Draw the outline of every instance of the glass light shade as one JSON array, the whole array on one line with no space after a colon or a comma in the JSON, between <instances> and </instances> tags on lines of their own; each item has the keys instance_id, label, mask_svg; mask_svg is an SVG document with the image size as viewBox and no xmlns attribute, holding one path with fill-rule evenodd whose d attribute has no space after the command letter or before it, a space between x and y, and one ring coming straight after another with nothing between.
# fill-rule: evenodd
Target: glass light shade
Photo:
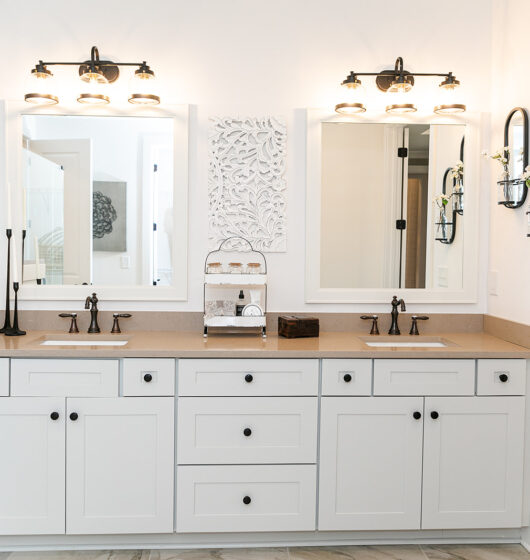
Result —
<instances>
[{"instance_id":1,"label":"glass light shade","mask_svg":"<svg viewBox=\"0 0 530 560\"><path fill-rule=\"evenodd\" d=\"M100 82L95 78L87 83L79 95L77 101L82 104L89 105L102 105L111 103L106 91L107 85Z\"/></svg>"},{"instance_id":2,"label":"glass light shade","mask_svg":"<svg viewBox=\"0 0 530 560\"><path fill-rule=\"evenodd\" d=\"M437 96L437 103L433 110L435 114L444 115L448 115L462 113L466 111L466 105L461 103L458 91L459 82L452 77L448 77L440 86Z\"/></svg>"},{"instance_id":3,"label":"glass light shade","mask_svg":"<svg viewBox=\"0 0 530 560\"><path fill-rule=\"evenodd\" d=\"M160 104L160 98L157 91L157 83L153 72L147 67L143 66L136 70L130 81L128 101L133 104L146 105L156 105Z\"/></svg>"},{"instance_id":4,"label":"glass light shade","mask_svg":"<svg viewBox=\"0 0 530 560\"><path fill-rule=\"evenodd\" d=\"M414 104L410 103L400 103L398 104L391 104L386 107L386 112L390 114L401 114L412 113L418 111Z\"/></svg>"},{"instance_id":5,"label":"glass light shade","mask_svg":"<svg viewBox=\"0 0 530 560\"><path fill-rule=\"evenodd\" d=\"M25 94L24 98L26 102L36 105L50 105L57 104L59 101L58 97L54 94L52 89L54 84L53 75L47 68L39 64L36 68L32 69L30 76L28 78L25 88L28 93Z\"/></svg>"}]
</instances>

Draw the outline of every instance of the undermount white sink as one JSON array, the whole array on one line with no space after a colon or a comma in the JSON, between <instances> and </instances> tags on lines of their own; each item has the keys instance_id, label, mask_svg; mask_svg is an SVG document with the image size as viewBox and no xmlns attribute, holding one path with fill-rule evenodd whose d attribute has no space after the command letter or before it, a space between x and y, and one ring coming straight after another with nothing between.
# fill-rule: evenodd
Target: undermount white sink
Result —
<instances>
[{"instance_id":1,"label":"undermount white sink","mask_svg":"<svg viewBox=\"0 0 530 560\"><path fill-rule=\"evenodd\" d=\"M401 337L397 335L391 339L385 338L380 339L376 336L368 338L362 338L363 342L368 346L373 347L400 348L441 348L450 346L451 344L440 338L436 338L432 337L430 338L416 339L412 337Z\"/></svg>"},{"instance_id":2,"label":"undermount white sink","mask_svg":"<svg viewBox=\"0 0 530 560\"><path fill-rule=\"evenodd\" d=\"M45 340L39 344L45 346L115 346L125 346L128 342L128 340L120 339L113 340L103 339L99 339L95 338L93 339L51 339Z\"/></svg>"}]
</instances>

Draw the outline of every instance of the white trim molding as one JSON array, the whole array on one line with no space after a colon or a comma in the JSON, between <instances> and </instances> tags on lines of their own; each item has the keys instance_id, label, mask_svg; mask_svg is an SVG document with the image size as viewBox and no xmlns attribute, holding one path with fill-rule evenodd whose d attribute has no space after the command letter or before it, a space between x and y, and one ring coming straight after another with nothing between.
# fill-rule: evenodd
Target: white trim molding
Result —
<instances>
[{"instance_id":1,"label":"white trim molding","mask_svg":"<svg viewBox=\"0 0 530 560\"><path fill-rule=\"evenodd\" d=\"M427 116L396 119L385 114L371 118L361 116L354 119L333 114L323 109L307 109L306 178L306 246L305 301L309 303L388 303L397 292L409 303L475 303L478 299L478 286L480 203L479 197L480 183L480 169L481 131L486 126L487 118L485 114L466 114L462 117L451 117ZM424 289L372 288L321 288L320 257L321 245L321 177L322 171L321 158L322 122L396 123L417 124L466 124L465 149L466 175L466 214L459 222L459 227L463 228L464 247L463 252L462 289L428 288ZM352 259L352 254L344 256Z\"/></svg>"},{"instance_id":2,"label":"white trim molding","mask_svg":"<svg viewBox=\"0 0 530 560\"><path fill-rule=\"evenodd\" d=\"M178 105L161 107L119 106L92 107L88 110L78 107L50 106L30 107L27 103L15 101L0 102L0 112L5 118L7 171L2 180L5 189L10 183L12 191L12 204L13 230L20 232L22 228L22 214L23 196L21 187L22 167L22 115L56 115L112 117L123 116L132 117L173 118L174 144L173 148L174 166L173 180L174 184L173 219L174 226L172 255L174 265L172 286L153 286L145 285L127 286L94 284L88 287L84 285L42 285L22 284L19 294L20 300L39 301L81 301L88 295L88 291L96 291L101 298L108 301L188 301L188 190L189 114L189 105Z\"/></svg>"}]
</instances>

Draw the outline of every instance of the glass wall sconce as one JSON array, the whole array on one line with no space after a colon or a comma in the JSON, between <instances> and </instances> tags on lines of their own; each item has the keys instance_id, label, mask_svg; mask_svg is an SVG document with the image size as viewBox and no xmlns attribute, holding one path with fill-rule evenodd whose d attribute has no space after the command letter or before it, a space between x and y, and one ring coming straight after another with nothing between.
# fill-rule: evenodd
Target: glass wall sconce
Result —
<instances>
[{"instance_id":1,"label":"glass wall sconce","mask_svg":"<svg viewBox=\"0 0 530 560\"><path fill-rule=\"evenodd\" d=\"M527 110L519 106L510 111L505 122L504 133L504 147L501 151L503 170L500 178L497 182L498 192L498 204L503 205L507 208L516 209L523 206L527 197L528 188L524 176L528 166L528 145L529 123ZM513 132L516 125L519 129L519 133Z\"/></svg>"},{"instance_id":2,"label":"glass wall sconce","mask_svg":"<svg viewBox=\"0 0 530 560\"><path fill-rule=\"evenodd\" d=\"M384 70L380 72L357 72L351 71L341 85L347 89L357 91L357 98L354 102L336 104L335 109L337 113L350 115L367 111L358 90L362 84L358 76L374 76L377 88L381 91L400 95L400 100L395 99L386 106L386 112L392 114L403 114L417 112L417 107L411 100L402 98L403 94L410 95L417 77L442 77L444 81L440 82L440 88L448 98L433 108L435 113L444 115L464 112L467 106L457 101L455 91L459 87L460 83L451 72L445 73L418 73L405 70L402 57L398 57L393 70Z\"/></svg>"},{"instance_id":3,"label":"glass wall sconce","mask_svg":"<svg viewBox=\"0 0 530 560\"><path fill-rule=\"evenodd\" d=\"M31 71L32 82L28 84L24 98L26 102L39 105L54 104L60 103L56 92L51 91L53 73L47 67L52 66L77 66L79 77L83 85L76 99L79 103L87 105L98 105L110 103L110 98L106 90L108 86L118 80L120 76L120 67L137 67L133 76L134 82L128 98L129 103L156 105L160 103L160 97L154 92L155 75L145 61L124 63L100 59L98 48L94 45L91 50L91 56L89 60L82 62L46 62L41 60Z\"/></svg>"}]
</instances>

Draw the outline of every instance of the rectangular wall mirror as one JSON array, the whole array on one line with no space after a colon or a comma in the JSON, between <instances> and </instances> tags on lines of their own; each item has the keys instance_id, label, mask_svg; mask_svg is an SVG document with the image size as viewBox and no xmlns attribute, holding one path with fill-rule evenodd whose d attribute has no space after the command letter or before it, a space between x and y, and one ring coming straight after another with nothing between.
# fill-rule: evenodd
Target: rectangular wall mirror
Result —
<instances>
[{"instance_id":1,"label":"rectangular wall mirror","mask_svg":"<svg viewBox=\"0 0 530 560\"><path fill-rule=\"evenodd\" d=\"M341 119L327 120L308 120L308 222L307 247L308 301L348 301L367 290L380 292L402 290L447 292L452 294L465 291L466 213L464 209L468 200L468 170L466 161L458 178L460 196L451 197L446 206L437 197L444 193L450 196L456 188L459 163L464 160L465 140L470 131L466 123L428 122L358 122ZM443 233L446 238L441 238L440 214L444 220Z\"/></svg>"},{"instance_id":2,"label":"rectangular wall mirror","mask_svg":"<svg viewBox=\"0 0 530 560\"><path fill-rule=\"evenodd\" d=\"M23 285L21 293L37 299L51 297L61 288L63 297L70 292L64 288L87 285L99 287L121 294L121 299L185 299L186 280L187 198L187 121L167 113L152 116L55 114L30 112L11 119L18 123L20 152L17 184L21 192L26 221Z\"/></svg>"}]
</instances>

